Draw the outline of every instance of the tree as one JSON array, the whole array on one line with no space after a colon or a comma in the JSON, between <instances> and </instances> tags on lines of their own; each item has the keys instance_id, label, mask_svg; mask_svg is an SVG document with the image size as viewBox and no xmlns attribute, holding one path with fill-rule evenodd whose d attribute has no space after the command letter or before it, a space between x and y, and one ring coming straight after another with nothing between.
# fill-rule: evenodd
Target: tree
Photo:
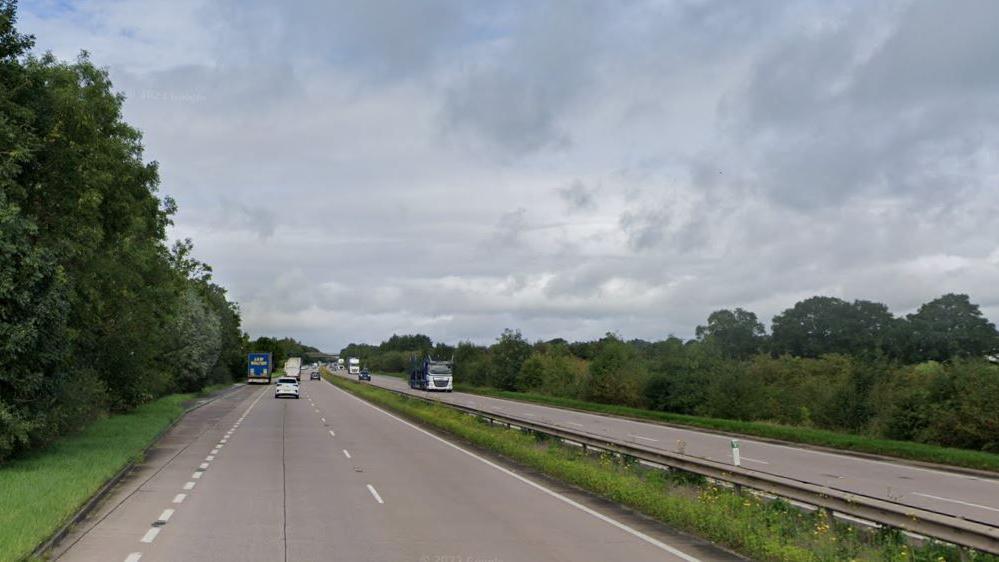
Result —
<instances>
[{"instance_id":1,"label":"tree","mask_svg":"<svg viewBox=\"0 0 999 562\"><path fill-rule=\"evenodd\" d=\"M30 56L33 38L15 31L16 2L0 0L0 457L41 444L70 428L77 428L107 409L125 410L170 391L188 371L170 362L179 350L195 344L227 349L225 370L234 363L232 350L242 345L238 311L210 281L210 268L190 258L190 242L182 242L172 254L166 245L166 231L176 206L170 198L158 198L158 164L144 160L141 134L122 119L123 97L115 93L107 73L94 65L84 51L75 62L59 62L53 55ZM224 335L210 329L223 316ZM204 363L217 353L192 353ZM183 340L187 336L205 339L197 342Z\"/></svg>"},{"instance_id":2,"label":"tree","mask_svg":"<svg viewBox=\"0 0 999 562\"><path fill-rule=\"evenodd\" d=\"M517 378L525 361L529 358L532 352L531 346L523 337L520 332L507 329L498 339L497 343L490 348L491 362L491 385L504 390L515 390L517 385Z\"/></svg>"},{"instance_id":3,"label":"tree","mask_svg":"<svg viewBox=\"0 0 999 562\"><path fill-rule=\"evenodd\" d=\"M454 352L454 363L453 372L455 381L480 386L487 385L492 378L491 373L492 368L489 353L485 347L476 345L471 342L465 341L458 343Z\"/></svg>"},{"instance_id":4,"label":"tree","mask_svg":"<svg viewBox=\"0 0 999 562\"><path fill-rule=\"evenodd\" d=\"M175 340L175 349L170 355L170 363L177 368L176 382L180 391L187 392L198 390L207 384L209 373L218 360L221 350L221 323L199 294L193 287L189 287L182 296L181 308L176 317L172 333Z\"/></svg>"},{"instance_id":5,"label":"tree","mask_svg":"<svg viewBox=\"0 0 999 562\"><path fill-rule=\"evenodd\" d=\"M786 353L800 357L816 357L830 353L853 355L875 354L883 351L896 321L885 305L866 301L855 301L851 303L832 297L817 296L798 302L792 307L775 316L773 320L771 342L772 351L777 354Z\"/></svg>"},{"instance_id":6,"label":"tree","mask_svg":"<svg viewBox=\"0 0 999 562\"><path fill-rule=\"evenodd\" d=\"M42 440L59 429L51 425L51 417L47 415L55 397L52 378L59 376L60 367L67 357L66 326L68 307L66 284L62 271L48 253L30 242L36 230L32 222L22 215L18 207L8 203L4 192L0 190L0 366L0 461L12 452Z\"/></svg>"},{"instance_id":7,"label":"tree","mask_svg":"<svg viewBox=\"0 0 999 562\"><path fill-rule=\"evenodd\" d=\"M918 362L930 360L945 361L958 357L982 357L999 352L999 336L994 325L983 316L978 305L971 303L967 294L946 294L921 306L917 312L907 316L903 338L906 359L911 362Z\"/></svg>"},{"instance_id":8,"label":"tree","mask_svg":"<svg viewBox=\"0 0 999 562\"><path fill-rule=\"evenodd\" d=\"M587 391L587 398L598 402L636 406L641 405L642 399L641 391L644 385L647 373L635 349L612 334L608 334L602 341L601 350L590 364L589 371L590 376Z\"/></svg>"},{"instance_id":9,"label":"tree","mask_svg":"<svg viewBox=\"0 0 999 562\"><path fill-rule=\"evenodd\" d=\"M721 353L727 357L737 359L744 359L759 352L765 340L765 330L763 324L759 322L755 314L737 307L734 311L724 309L713 312L708 316L707 326L697 326L696 333L698 340L717 346Z\"/></svg>"}]
</instances>

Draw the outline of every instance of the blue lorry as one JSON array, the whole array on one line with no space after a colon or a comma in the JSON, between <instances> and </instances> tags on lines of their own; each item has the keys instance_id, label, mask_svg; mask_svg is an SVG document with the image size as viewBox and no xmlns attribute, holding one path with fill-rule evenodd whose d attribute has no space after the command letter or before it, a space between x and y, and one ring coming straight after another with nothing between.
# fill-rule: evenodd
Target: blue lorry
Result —
<instances>
[{"instance_id":1,"label":"blue lorry","mask_svg":"<svg viewBox=\"0 0 999 562\"><path fill-rule=\"evenodd\" d=\"M270 384L273 369L272 356L269 352L248 353L248 369L247 384Z\"/></svg>"}]
</instances>

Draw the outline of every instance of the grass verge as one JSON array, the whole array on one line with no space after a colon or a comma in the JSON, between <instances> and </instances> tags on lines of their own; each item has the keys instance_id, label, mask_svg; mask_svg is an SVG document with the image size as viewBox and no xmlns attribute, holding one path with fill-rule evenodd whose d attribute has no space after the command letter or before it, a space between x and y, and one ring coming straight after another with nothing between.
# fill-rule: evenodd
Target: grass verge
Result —
<instances>
[{"instance_id":1,"label":"grass verge","mask_svg":"<svg viewBox=\"0 0 999 562\"><path fill-rule=\"evenodd\" d=\"M663 522L705 538L756 560L790 562L838 562L844 560L898 562L956 562L962 558L959 549L933 543L918 548L907 544L900 533L890 530L867 534L828 518L822 511L812 514L802 513L783 501L764 501L752 494L740 494L719 487L693 476L650 469L607 455L586 455L579 449L517 431L480 423L469 423L469 417L454 410L406 398L392 392L326 374L332 383L367 400L415 420L445 431L464 440L567 483L627 506ZM999 562L998 557L971 552L967 559L984 562Z\"/></svg>"},{"instance_id":2,"label":"grass verge","mask_svg":"<svg viewBox=\"0 0 999 562\"><path fill-rule=\"evenodd\" d=\"M813 428L684 415L638 408L589 402L582 400L464 385L458 384L457 391L604 414L654 421L700 429L707 429L729 433L825 447L829 448L988 471L999 473L999 454L945 447L927 444L876 438Z\"/></svg>"},{"instance_id":3,"label":"grass verge","mask_svg":"<svg viewBox=\"0 0 999 562\"><path fill-rule=\"evenodd\" d=\"M143 451L175 420L184 413L184 403L198 396L194 394L175 394L138 407L134 411L97 420L79 433L61 438L45 449L10 461L0 466L0 561L8 562L26 559L37 546L47 539L69 520L104 484L130 461L138 459ZM201 395L230 386L216 385L203 390Z\"/></svg>"}]
</instances>

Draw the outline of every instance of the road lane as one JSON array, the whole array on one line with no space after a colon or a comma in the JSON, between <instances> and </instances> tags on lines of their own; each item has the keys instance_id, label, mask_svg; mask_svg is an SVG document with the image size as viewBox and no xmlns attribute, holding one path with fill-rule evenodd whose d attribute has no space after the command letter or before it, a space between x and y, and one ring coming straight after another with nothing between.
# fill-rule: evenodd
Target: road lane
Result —
<instances>
[{"instance_id":1,"label":"road lane","mask_svg":"<svg viewBox=\"0 0 999 562\"><path fill-rule=\"evenodd\" d=\"M956 473L760 441L739 437L742 456L746 468L824 485L839 489L976 520L999 527L999 479ZM730 437L713 433L557 408L541 405L456 392L445 393L410 390L405 379L377 375L372 378L373 384L447 402L529 419L641 445L723 462L731 462Z\"/></svg>"},{"instance_id":2,"label":"road lane","mask_svg":"<svg viewBox=\"0 0 999 562\"><path fill-rule=\"evenodd\" d=\"M52 550L53 559L69 562L102 562L122 560L149 545L140 542L165 509L184 505L195 492L182 490L203 458L208 454L233 421L237 419L262 389L258 387L243 387L187 415L146 455L142 463L117 485L113 492L84 522L79 525Z\"/></svg>"}]
</instances>

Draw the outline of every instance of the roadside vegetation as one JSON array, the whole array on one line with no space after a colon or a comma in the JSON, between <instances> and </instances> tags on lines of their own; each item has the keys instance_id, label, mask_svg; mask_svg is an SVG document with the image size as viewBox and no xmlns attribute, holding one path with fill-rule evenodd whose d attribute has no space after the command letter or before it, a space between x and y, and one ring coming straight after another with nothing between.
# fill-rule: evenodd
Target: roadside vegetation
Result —
<instances>
[{"instance_id":1,"label":"roadside vegetation","mask_svg":"<svg viewBox=\"0 0 999 562\"><path fill-rule=\"evenodd\" d=\"M131 461L139 459L142 452L174 421L184 412L184 403L194 398L195 394L174 394L139 406L128 413L106 417L91 424L82 431L59 439L43 450L25 454L4 464L0 470L0 561L24 560L36 547L51 536L113 476ZM226 384L205 390L215 390Z\"/></svg>"},{"instance_id":2,"label":"roadside vegetation","mask_svg":"<svg viewBox=\"0 0 999 562\"><path fill-rule=\"evenodd\" d=\"M245 341L238 307L212 279L211 267L195 259L190 239L169 244L166 233L177 207L172 198L158 194L158 164L144 159L141 133L122 119L123 97L115 92L106 71L97 66L84 51L72 63L32 52L34 39L15 30L16 2L0 0L0 463L31 452L106 415L124 413L172 393L197 391L208 385L227 383L245 373Z\"/></svg>"},{"instance_id":3,"label":"roadside vegetation","mask_svg":"<svg viewBox=\"0 0 999 562\"><path fill-rule=\"evenodd\" d=\"M897 318L883 304L816 296L802 301L774 317L770 334L753 313L740 309L715 311L696 331L696 338L686 341L672 336L660 341L624 340L613 333L594 341L572 342L560 339L530 343L519 332L507 330L489 347L461 341L456 347L434 342L424 335L394 336L380 345L350 344L341 353L358 357L373 371L402 372L413 355L429 354L453 361L457 387L506 397L758 436L999 472L999 333L967 295L947 294L922 305L916 312Z\"/></svg>"},{"instance_id":4,"label":"roadside vegetation","mask_svg":"<svg viewBox=\"0 0 999 562\"><path fill-rule=\"evenodd\" d=\"M327 374L327 378L334 384L365 399L417 421L445 431L466 441L565 482L624 505L672 526L692 533L759 561L804 562L840 562L844 560L890 562L956 562L960 560L999 562L999 558L977 552L962 552L956 548L936 543L917 546L908 544L901 533L891 530L873 532L863 531L831 519L823 512L807 513L794 508L784 501L765 501L750 493L739 493L713 484L693 475L649 469L608 454L584 454L580 448L562 445L555 441L485 423L469 423L469 417L444 407L406 398L391 392Z\"/></svg>"}]
</instances>

